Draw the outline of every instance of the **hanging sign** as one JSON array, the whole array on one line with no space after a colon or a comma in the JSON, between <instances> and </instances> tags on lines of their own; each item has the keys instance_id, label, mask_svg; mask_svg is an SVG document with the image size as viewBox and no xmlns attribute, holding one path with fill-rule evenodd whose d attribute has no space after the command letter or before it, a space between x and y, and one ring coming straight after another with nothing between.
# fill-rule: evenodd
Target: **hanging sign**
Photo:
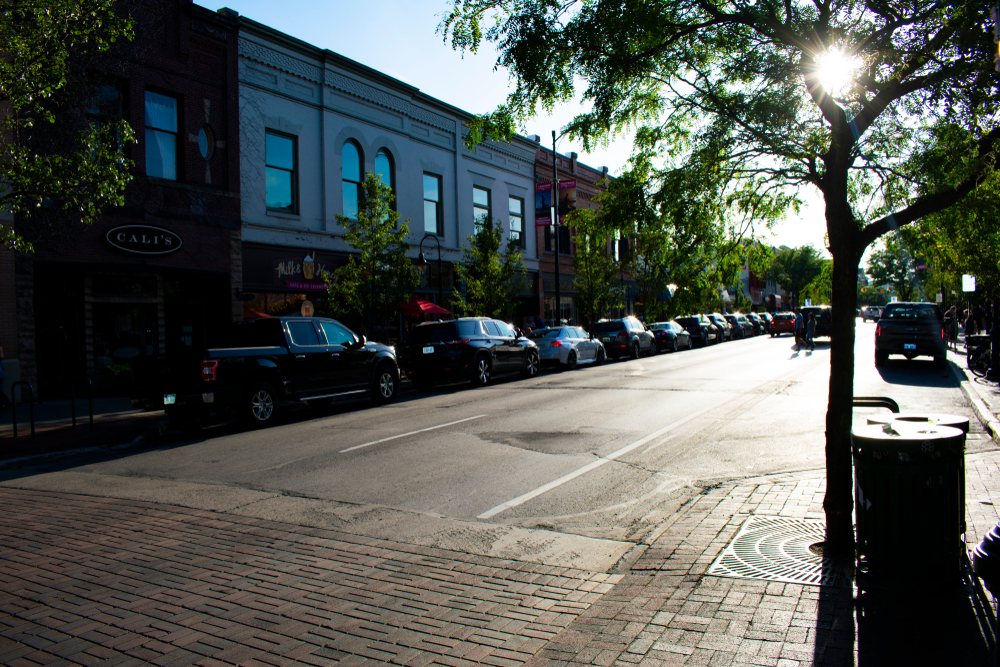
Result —
<instances>
[{"instance_id":1,"label":"hanging sign","mask_svg":"<svg viewBox=\"0 0 1000 667\"><path fill-rule=\"evenodd\" d=\"M548 226L552 224L552 182L536 183L535 214L535 226ZM559 189L557 201L559 223L564 222L566 215L576 207L577 180L561 180L559 184Z\"/></svg>"},{"instance_id":2,"label":"hanging sign","mask_svg":"<svg viewBox=\"0 0 1000 667\"><path fill-rule=\"evenodd\" d=\"M161 228L143 225L127 225L110 229L106 235L107 241L115 248L132 254L153 255L163 255L178 251L183 243L181 237L173 232Z\"/></svg>"},{"instance_id":3,"label":"hanging sign","mask_svg":"<svg viewBox=\"0 0 1000 667\"><path fill-rule=\"evenodd\" d=\"M963 274L962 279L962 288L963 292L976 292L976 276L968 274Z\"/></svg>"}]
</instances>

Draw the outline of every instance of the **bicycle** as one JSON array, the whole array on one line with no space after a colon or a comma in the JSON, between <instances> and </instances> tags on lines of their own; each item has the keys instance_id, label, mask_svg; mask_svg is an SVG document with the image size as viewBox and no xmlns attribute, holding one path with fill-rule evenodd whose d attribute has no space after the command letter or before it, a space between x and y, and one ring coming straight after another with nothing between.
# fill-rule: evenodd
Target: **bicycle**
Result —
<instances>
[{"instance_id":1,"label":"bicycle","mask_svg":"<svg viewBox=\"0 0 1000 667\"><path fill-rule=\"evenodd\" d=\"M989 370L992 363L992 351L989 342L975 347L968 347L967 356L967 364L970 371L978 377L985 377Z\"/></svg>"}]
</instances>

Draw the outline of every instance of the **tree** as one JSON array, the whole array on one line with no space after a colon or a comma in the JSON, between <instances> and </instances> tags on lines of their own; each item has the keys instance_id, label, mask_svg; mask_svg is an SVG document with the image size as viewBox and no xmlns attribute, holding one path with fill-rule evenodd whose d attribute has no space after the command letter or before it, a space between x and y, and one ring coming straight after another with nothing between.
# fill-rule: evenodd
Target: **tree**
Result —
<instances>
[{"instance_id":1,"label":"tree","mask_svg":"<svg viewBox=\"0 0 1000 667\"><path fill-rule=\"evenodd\" d=\"M884 240L882 247L874 251L871 255L869 261L868 273L876 286L887 286L892 288L900 301L909 301L913 300L914 291L919 291L916 281L916 274L913 260L910 255L892 235Z\"/></svg>"},{"instance_id":2,"label":"tree","mask_svg":"<svg viewBox=\"0 0 1000 667\"><path fill-rule=\"evenodd\" d=\"M22 223L28 223L45 209L62 211L82 223L91 224L106 205L121 205L131 163L122 156L122 146L134 139L127 121L88 123L84 113L87 99L97 88L86 66L95 63L95 55L108 53L116 42L132 40L132 21L116 14L114 0L13 0L0 7L0 43L4 44L4 56L0 60L0 139L0 209L19 216ZM11 227L0 227L0 241L9 249L30 251L33 245Z\"/></svg>"},{"instance_id":3,"label":"tree","mask_svg":"<svg viewBox=\"0 0 1000 667\"><path fill-rule=\"evenodd\" d=\"M833 258L831 368L826 427L827 489L827 554L854 555L851 437L857 268L864 250L881 235L958 203L993 171L993 154L1000 132L997 120L998 80L993 68L994 44L982 4L927 0L666 0L626 3L609 0L456 0L440 28L456 48L475 50L484 38L499 44L498 65L508 68L515 85L505 105L471 123L469 141L507 136L539 107L574 99L578 80L586 84L582 96L590 110L577 116L565 130L589 147L635 125L638 150L657 151L672 169L693 157L717 177L729 203L755 217L757 211L773 214L798 204L800 188L815 188L823 196L829 245ZM944 177L930 188L908 178L906 166L923 155L934 155ZM963 127L962 142L941 142L941 127Z\"/></svg>"},{"instance_id":4,"label":"tree","mask_svg":"<svg viewBox=\"0 0 1000 667\"><path fill-rule=\"evenodd\" d=\"M608 243L612 238L611 230L597 211L580 209L572 212L567 218L567 224L575 229L576 243L576 252L573 259L575 272L575 300L578 308L586 317L591 325L606 315L611 308L621 308L622 296L618 279L618 267L608 251Z\"/></svg>"},{"instance_id":5,"label":"tree","mask_svg":"<svg viewBox=\"0 0 1000 667\"><path fill-rule=\"evenodd\" d=\"M818 251L812 245L808 245L796 248L781 247L772 257L768 273L774 280L794 294L794 306L799 307L803 305L802 300L803 294L810 284L819 277L823 269L824 263Z\"/></svg>"},{"instance_id":6,"label":"tree","mask_svg":"<svg viewBox=\"0 0 1000 667\"><path fill-rule=\"evenodd\" d=\"M513 317L517 297L528 287L518 242L510 238L504 245L502 224L486 216L481 216L476 225L476 232L468 238L470 246L463 245L463 263L454 263L458 284L454 292L455 304L469 316L485 316L507 321Z\"/></svg>"},{"instance_id":7,"label":"tree","mask_svg":"<svg viewBox=\"0 0 1000 667\"><path fill-rule=\"evenodd\" d=\"M400 303L408 301L413 295L420 278L407 254L411 246L406 240L409 235L409 219L399 223L399 215L391 206L394 196L390 187L372 172L367 172L356 220L337 214L337 222L345 229L344 240L358 253L350 256L346 264L336 269L334 276L324 276L333 311L362 316L367 337L374 339L386 331L393 315L397 314Z\"/></svg>"}]
</instances>

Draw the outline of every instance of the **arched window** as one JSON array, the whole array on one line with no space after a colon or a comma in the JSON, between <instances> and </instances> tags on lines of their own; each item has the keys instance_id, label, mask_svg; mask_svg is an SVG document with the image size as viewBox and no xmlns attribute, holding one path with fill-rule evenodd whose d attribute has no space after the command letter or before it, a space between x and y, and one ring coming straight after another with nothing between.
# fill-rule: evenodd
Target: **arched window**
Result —
<instances>
[{"instance_id":1,"label":"arched window","mask_svg":"<svg viewBox=\"0 0 1000 667\"><path fill-rule=\"evenodd\" d=\"M361 190L361 177L362 171L361 154L357 145L352 141L346 141L343 147L342 154L343 210L343 216L357 220Z\"/></svg>"},{"instance_id":2,"label":"arched window","mask_svg":"<svg viewBox=\"0 0 1000 667\"><path fill-rule=\"evenodd\" d=\"M385 148L381 148L377 153L375 163L375 173L381 179L383 183L389 187L393 195L393 200L390 204L391 210L396 210L394 171L394 162L391 153Z\"/></svg>"}]
</instances>

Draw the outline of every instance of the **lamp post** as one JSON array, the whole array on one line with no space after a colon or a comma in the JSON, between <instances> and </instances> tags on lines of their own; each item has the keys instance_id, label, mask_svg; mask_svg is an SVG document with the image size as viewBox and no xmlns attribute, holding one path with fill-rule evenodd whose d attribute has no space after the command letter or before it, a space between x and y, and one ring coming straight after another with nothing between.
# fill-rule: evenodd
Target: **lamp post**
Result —
<instances>
[{"instance_id":1,"label":"lamp post","mask_svg":"<svg viewBox=\"0 0 1000 667\"><path fill-rule=\"evenodd\" d=\"M442 263L440 243L437 235L428 232L421 240L419 247L419 254L416 267L421 274L427 269L427 263L423 251L423 244L429 238L435 242L437 249L438 257L437 261L439 278L439 301L438 305L443 307L443 267Z\"/></svg>"},{"instance_id":2,"label":"lamp post","mask_svg":"<svg viewBox=\"0 0 1000 667\"><path fill-rule=\"evenodd\" d=\"M555 320L553 326L561 326L560 270L560 232L558 204L559 184L557 170L556 132L552 129L553 153L553 177L551 197L551 221L554 232L555 260Z\"/></svg>"}]
</instances>

